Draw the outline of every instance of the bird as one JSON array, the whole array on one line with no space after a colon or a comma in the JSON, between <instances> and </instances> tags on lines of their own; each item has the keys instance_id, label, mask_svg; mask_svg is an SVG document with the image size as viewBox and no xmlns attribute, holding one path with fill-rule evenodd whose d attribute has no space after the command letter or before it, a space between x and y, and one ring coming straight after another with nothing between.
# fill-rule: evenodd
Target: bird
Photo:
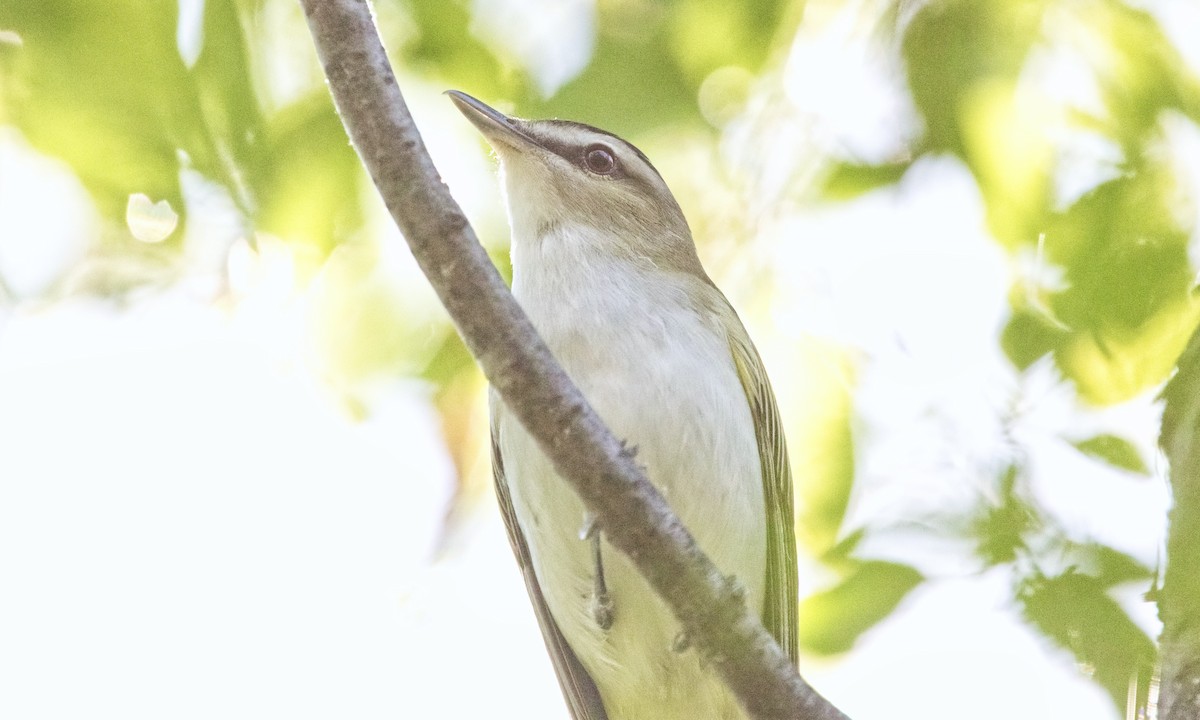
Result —
<instances>
[{"instance_id":1,"label":"bird","mask_svg":"<svg viewBox=\"0 0 1200 720\"><path fill-rule=\"evenodd\" d=\"M747 600L794 665L797 658L797 571L792 478L779 410L761 358L733 307L703 269L688 223L671 190L644 152L616 135L587 124L557 119L526 120L508 116L465 93L452 90L449 98L488 141L499 160L501 183L511 229L512 292L545 343L601 419L636 452L636 460L720 571L739 580ZM689 646L676 618L625 556L609 545L600 526L493 390L490 396L492 459L498 504L572 720L743 720L745 713L710 664Z\"/></svg>"}]
</instances>

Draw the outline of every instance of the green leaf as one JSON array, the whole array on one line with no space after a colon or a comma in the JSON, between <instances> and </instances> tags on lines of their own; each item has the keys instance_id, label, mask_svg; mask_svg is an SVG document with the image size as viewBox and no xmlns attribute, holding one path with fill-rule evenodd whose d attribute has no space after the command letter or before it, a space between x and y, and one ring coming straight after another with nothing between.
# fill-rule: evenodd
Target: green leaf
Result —
<instances>
[{"instance_id":1,"label":"green leaf","mask_svg":"<svg viewBox=\"0 0 1200 720\"><path fill-rule=\"evenodd\" d=\"M846 578L834 588L806 598L801 604L798 623L806 630L801 634L801 645L810 652L822 655L831 655L849 650L861 634L885 619L914 588L923 581L923 576L913 568L905 565L882 561L863 561L858 563Z\"/></svg>"},{"instance_id":2,"label":"green leaf","mask_svg":"<svg viewBox=\"0 0 1200 720\"><path fill-rule=\"evenodd\" d=\"M437 348L422 371L422 376L439 388L445 387L462 374L471 370L476 362L459 335L451 326L447 325L437 343Z\"/></svg>"},{"instance_id":3,"label":"green leaf","mask_svg":"<svg viewBox=\"0 0 1200 720\"><path fill-rule=\"evenodd\" d=\"M837 163L825 180L821 192L826 198L834 200L850 200L873 190L899 182L911 165L911 159L906 161L877 165L848 162Z\"/></svg>"},{"instance_id":4,"label":"green leaf","mask_svg":"<svg viewBox=\"0 0 1200 720\"><path fill-rule=\"evenodd\" d=\"M1149 167L1101 185L1053 219L1045 235L1044 249L1049 260L1067 269L1068 289L1052 298L1055 315L1071 328L1090 328L1102 331L1108 326L1135 328L1145 323L1163 307L1188 296L1194 276L1186 253L1190 234L1178 225L1166 201L1176 181L1162 169Z\"/></svg>"},{"instance_id":5,"label":"green leaf","mask_svg":"<svg viewBox=\"0 0 1200 720\"><path fill-rule=\"evenodd\" d=\"M1128 440L1112 434L1102 434L1087 439L1070 443L1084 454L1104 462L1114 467L1138 474L1149 476L1150 472L1137 449Z\"/></svg>"},{"instance_id":6,"label":"green leaf","mask_svg":"<svg viewBox=\"0 0 1200 720\"><path fill-rule=\"evenodd\" d=\"M851 568L859 561L854 558L855 552L866 536L866 528L859 528L829 547L820 557L821 562L827 566L835 568Z\"/></svg>"},{"instance_id":7,"label":"green leaf","mask_svg":"<svg viewBox=\"0 0 1200 720\"><path fill-rule=\"evenodd\" d=\"M798 428L794 436L805 450L805 471L796 476L795 487L798 509L796 527L798 540L815 555L822 556L843 541L842 526L850 500L855 478L853 389L856 383L856 364L845 349L831 344L814 341L806 346L795 370L808 379L803 396L788 399L786 405L797 409L791 418Z\"/></svg>"},{"instance_id":8,"label":"green leaf","mask_svg":"<svg viewBox=\"0 0 1200 720\"><path fill-rule=\"evenodd\" d=\"M1053 315L1073 331L1054 350L1055 360L1064 374L1074 382L1082 399L1099 405L1124 401L1165 380L1200 317L1200 306L1190 298L1194 273L1188 258L1189 230L1180 227L1169 203L1176 181L1164 167L1139 167L1127 176L1102 184L1052 220L1045 236L1044 248L1049 261L1066 269L1066 289L1051 295L1047 301Z\"/></svg>"},{"instance_id":9,"label":"green leaf","mask_svg":"<svg viewBox=\"0 0 1200 720\"><path fill-rule=\"evenodd\" d=\"M1107 690L1116 707L1124 710L1130 679L1155 656L1154 644L1105 591L1098 578L1070 571L1059 576L1050 578L1038 577L1026 581L1020 590L1018 598L1025 618L1045 635L1073 653L1080 662L1090 668L1093 679Z\"/></svg>"},{"instance_id":10,"label":"green leaf","mask_svg":"<svg viewBox=\"0 0 1200 720\"><path fill-rule=\"evenodd\" d=\"M199 170L226 186L243 211L249 215L253 201L249 187L242 187L239 166L246 164L254 154L260 152L264 120L255 87L255 72L249 55L248 40L242 28L242 18L233 0L206 0L201 51L190 73L211 141L217 146L218 156Z\"/></svg>"},{"instance_id":11,"label":"green leaf","mask_svg":"<svg viewBox=\"0 0 1200 720\"><path fill-rule=\"evenodd\" d=\"M1026 544L1027 537L1042 527L1042 522L1035 509L1018 491L1017 484L1021 471L1018 466L1009 464L998 479L998 502L984 506L970 524L969 533L978 543L976 552L987 565L993 565L1013 562Z\"/></svg>"},{"instance_id":12,"label":"green leaf","mask_svg":"<svg viewBox=\"0 0 1200 720\"><path fill-rule=\"evenodd\" d=\"M924 4L911 21L902 45L912 97L926 124L925 144L933 151L950 151L963 159L976 178L985 199L988 225L995 238L1009 247L1036 237L1051 200L1051 172L1055 151L1048 138L1047 124L1052 120L1041 104L1030 102L1020 81L1029 51L1039 39L1046 3L1036 0L941 0Z\"/></svg>"},{"instance_id":13,"label":"green leaf","mask_svg":"<svg viewBox=\"0 0 1200 720\"><path fill-rule=\"evenodd\" d=\"M530 90L518 103L518 113L531 117L559 117L587 122L626 137L632 137L645 130L688 120L700 121L695 92L699 89L687 81L667 47L660 43L648 42L642 37L602 37L587 68L576 78L565 85L550 99L541 99Z\"/></svg>"},{"instance_id":14,"label":"green leaf","mask_svg":"<svg viewBox=\"0 0 1200 720\"><path fill-rule=\"evenodd\" d=\"M400 39L400 55L403 66L441 77L451 85L481 92L487 87L489 93L510 93L520 84L511 69L504 67L496 56L471 31L472 18L467 3L460 0L410 0L400 3L393 1L405 12L416 31L415 35Z\"/></svg>"},{"instance_id":15,"label":"green leaf","mask_svg":"<svg viewBox=\"0 0 1200 720\"><path fill-rule=\"evenodd\" d=\"M599 30L591 61L580 75L562 87L551 99L540 98L529 85L526 94L518 100L518 112L531 117L559 117L585 121L628 138L646 130L701 122L698 101L699 88L714 71L733 66L753 73L761 68L773 51L788 44L799 14L794 5L780 0L767 0L751 3L729 3L722 0L695 0L691 2L649 3L599 3Z\"/></svg>"},{"instance_id":16,"label":"green leaf","mask_svg":"<svg viewBox=\"0 0 1200 720\"><path fill-rule=\"evenodd\" d=\"M263 152L254 157L246 173L259 198L258 227L291 242L308 243L322 256L362 226L363 218L361 195L366 176L335 111L328 93L323 88L274 115L264 129Z\"/></svg>"},{"instance_id":17,"label":"green leaf","mask_svg":"<svg viewBox=\"0 0 1200 720\"><path fill-rule=\"evenodd\" d=\"M1041 20L1041 3L1025 0L941 0L923 4L911 21L903 41L903 53L913 98L926 123L926 138L933 150L947 150L965 156L963 111L971 95L982 85L1015 78L1021 70L1027 54L1038 36Z\"/></svg>"},{"instance_id":18,"label":"green leaf","mask_svg":"<svg viewBox=\"0 0 1200 720\"><path fill-rule=\"evenodd\" d=\"M1093 26L1107 43L1094 47L1099 56L1090 58L1095 69L1108 115L1108 132L1119 140L1128 154L1139 154L1147 142L1155 137L1160 116L1164 109L1175 107L1200 122L1200 88L1177 49L1151 14L1116 0L1107 0L1092 9Z\"/></svg>"},{"instance_id":19,"label":"green leaf","mask_svg":"<svg viewBox=\"0 0 1200 720\"><path fill-rule=\"evenodd\" d=\"M257 108L246 77L241 27L231 0L210 0L206 5L203 52L194 72L185 66L176 44L178 7L173 3L114 0L98 4L87 0L42 0L0 3L0 27L20 35L20 45L3 53L4 101L3 121L14 123L36 149L68 162L93 195L104 216L121 223L130 194L143 193L155 201L165 199L178 211L183 208L179 174L184 161L208 177L230 184L235 172L227 165L226 148L246 143L257 123Z\"/></svg>"},{"instance_id":20,"label":"green leaf","mask_svg":"<svg viewBox=\"0 0 1200 720\"><path fill-rule=\"evenodd\" d=\"M1072 565L1078 568L1086 568L1086 574L1094 576L1101 585L1107 588L1123 583L1135 581L1146 581L1148 588L1155 575L1153 570L1127 554L1097 543L1072 544L1064 555Z\"/></svg>"},{"instance_id":21,"label":"green leaf","mask_svg":"<svg viewBox=\"0 0 1200 720\"><path fill-rule=\"evenodd\" d=\"M783 21L790 4L779 0L761 0L749 3L731 3L724 0L691 0L672 3L667 28L668 39L676 63L691 86L697 88L712 71L725 66L757 68L766 60L773 46L771 40L788 42L793 23Z\"/></svg>"},{"instance_id":22,"label":"green leaf","mask_svg":"<svg viewBox=\"0 0 1200 720\"><path fill-rule=\"evenodd\" d=\"M1023 307L1014 310L1000 337L1000 344L1005 354L1017 369L1023 371L1027 369L1038 360L1057 348L1070 334L1067 329L1056 323L1045 314L1027 307Z\"/></svg>"}]
</instances>

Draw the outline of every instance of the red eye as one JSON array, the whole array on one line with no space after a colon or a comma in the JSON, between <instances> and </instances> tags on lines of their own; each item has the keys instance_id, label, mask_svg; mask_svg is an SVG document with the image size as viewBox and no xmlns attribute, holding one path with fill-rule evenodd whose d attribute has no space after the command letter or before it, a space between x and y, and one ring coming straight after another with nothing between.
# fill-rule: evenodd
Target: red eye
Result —
<instances>
[{"instance_id":1,"label":"red eye","mask_svg":"<svg viewBox=\"0 0 1200 720\"><path fill-rule=\"evenodd\" d=\"M597 174L606 175L612 173L616 168L616 160L611 150L603 145L595 145L588 148L584 158L586 168L590 171Z\"/></svg>"}]
</instances>

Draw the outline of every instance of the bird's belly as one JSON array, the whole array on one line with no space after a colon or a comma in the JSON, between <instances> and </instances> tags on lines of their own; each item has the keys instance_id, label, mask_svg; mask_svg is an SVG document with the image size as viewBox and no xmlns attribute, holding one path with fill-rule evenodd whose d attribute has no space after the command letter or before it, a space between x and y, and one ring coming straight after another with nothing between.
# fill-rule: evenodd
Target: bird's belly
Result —
<instances>
[{"instance_id":1,"label":"bird's belly","mask_svg":"<svg viewBox=\"0 0 1200 720\"><path fill-rule=\"evenodd\" d=\"M637 447L636 458L718 568L742 582L751 608L761 610L765 583L766 531L761 469L749 407L727 350L717 339L711 346L691 347L681 357L665 358L634 352L581 360L560 352L564 365L603 419L620 438ZM613 608L613 623L605 630L593 611L596 570L590 543L580 537L585 521L583 505L513 418L507 420L500 439L510 491L540 585L561 631L596 683L611 720L738 719L744 717L711 668L692 650L680 647L679 623L623 554L602 543L603 570Z\"/></svg>"},{"instance_id":2,"label":"bird's belly","mask_svg":"<svg viewBox=\"0 0 1200 720\"><path fill-rule=\"evenodd\" d=\"M697 651L686 646L674 617L628 560L614 549L606 548L605 569L613 604L614 615L611 629L602 631L591 616L576 617L572 627L562 631L589 671L602 695L610 720L743 720L745 716L710 664L703 662Z\"/></svg>"}]
</instances>

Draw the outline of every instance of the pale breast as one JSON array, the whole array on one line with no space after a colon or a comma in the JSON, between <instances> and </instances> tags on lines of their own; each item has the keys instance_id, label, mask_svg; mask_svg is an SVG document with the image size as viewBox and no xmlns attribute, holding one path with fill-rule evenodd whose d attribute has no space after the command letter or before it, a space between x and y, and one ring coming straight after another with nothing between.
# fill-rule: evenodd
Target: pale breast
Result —
<instances>
[{"instance_id":1,"label":"pale breast","mask_svg":"<svg viewBox=\"0 0 1200 720\"><path fill-rule=\"evenodd\" d=\"M744 583L751 607L760 608L764 589L766 531L761 471L751 415L721 326L690 303L685 278L676 286L650 282L635 269L602 272L514 283L514 290L552 350L603 419L619 437L638 447L638 460L716 565ZM672 650L679 626L625 558L609 546L604 548L605 574L614 607L614 623L607 631L600 628L590 610L595 566L587 543L578 536L585 519L581 504L514 419L501 423L500 443L513 501L531 552L534 568L551 610L566 637L595 680L613 720L640 718L740 717L723 687L692 653Z\"/></svg>"}]
</instances>

